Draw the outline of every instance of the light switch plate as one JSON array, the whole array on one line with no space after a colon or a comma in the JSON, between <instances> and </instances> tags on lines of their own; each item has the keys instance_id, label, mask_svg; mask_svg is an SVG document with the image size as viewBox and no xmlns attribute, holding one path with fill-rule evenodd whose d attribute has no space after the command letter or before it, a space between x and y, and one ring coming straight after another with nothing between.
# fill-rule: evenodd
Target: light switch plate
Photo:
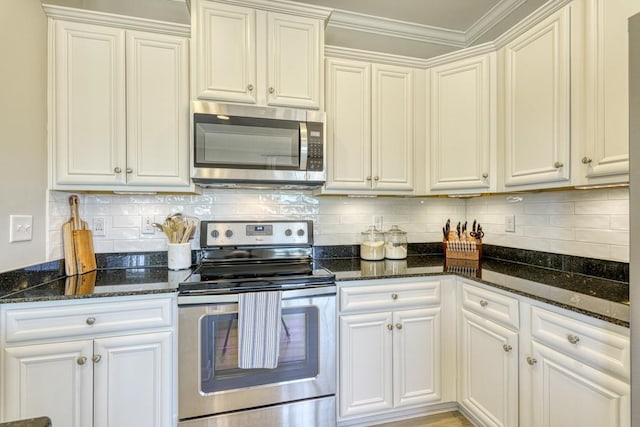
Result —
<instances>
[{"instance_id":1,"label":"light switch plate","mask_svg":"<svg viewBox=\"0 0 640 427\"><path fill-rule=\"evenodd\" d=\"M515 215L508 215L506 216L505 217L505 232L515 232Z\"/></svg>"},{"instance_id":2,"label":"light switch plate","mask_svg":"<svg viewBox=\"0 0 640 427\"><path fill-rule=\"evenodd\" d=\"M29 241L32 240L33 215L10 215L10 225L9 242Z\"/></svg>"}]
</instances>

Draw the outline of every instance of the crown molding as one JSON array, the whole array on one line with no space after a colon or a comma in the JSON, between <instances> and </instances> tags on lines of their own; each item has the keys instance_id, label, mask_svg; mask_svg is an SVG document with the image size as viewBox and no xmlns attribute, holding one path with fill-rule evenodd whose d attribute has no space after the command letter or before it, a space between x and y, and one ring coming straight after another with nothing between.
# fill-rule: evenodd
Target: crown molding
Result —
<instances>
[{"instance_id":1,"label":"crown molding","mask_svg":"<svg viewBox=\"0 0 640 427\"><path fill-rule=\"evenodd\" d=\"M419 68L425 68L426 60L421 58L405 56L357 49L343 47L339 46L325 45L324 54L325 52L325 57L335 58L356 60L386 64L391 65L398 65Z\"/></svg>"},{"instance_id":2,"label":"crown molding","mask_svg":"<svg viewBox=\"0 0 640 427\"><path fill-rule=\"evenodd\" d=\"M516 9L526 2L526 0L503 0L498 3L470 27L465 31L465 39L467 46L471 44L503 20Z\"/></svg>"},{"instance_id":3,"label":"crown molding","mask_svg":"<svg viewBox=\"0 0 640 427\"><path fill-rule=\"evenodd\" d=\"M331 15L327 28L336 28L406 39L426 43L430 43L451 46L461 48L466 47L465 32L424 25L375 16L357 13L339 9L335 9Z\"/></svg>"},{"instance_id":4,"label":"crown molding","mask_svg":"<svg viewBox=\"0 0 640 427\"><path fill-rule=\"evenodd\" d=\"M266 11L291 14L298 16L320 19L326 21L332 13L333 9L326 7L308 4L287 0L215 0L221 3L230 4L240 6L254 8ZM193 0L189 1L193 4Z\"/></svg>"},{"instance_id":5,"label":"crown molding","mask_svg":"<svg viewBox=\"0 0 640 427\"><path fill-rule=\"evenodd\" d=\"M58 19L93 24L136 30L148 31L181 36L190 37L190 25L127 16L91 10L72 8L48 4L43 4L42 6L45 13L48 17Z\"/></svg>"}]
</instances>

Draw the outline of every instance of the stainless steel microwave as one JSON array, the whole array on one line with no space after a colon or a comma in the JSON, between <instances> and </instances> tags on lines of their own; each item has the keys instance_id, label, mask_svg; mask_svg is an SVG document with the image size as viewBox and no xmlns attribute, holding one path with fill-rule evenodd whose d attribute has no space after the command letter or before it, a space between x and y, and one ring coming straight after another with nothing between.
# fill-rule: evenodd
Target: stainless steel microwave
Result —
<instances>
[{"instance_id":1,"label":"stainless steel microwave","mask_svg":"<svg viewBox=\"0 0 640 427\"><path fill-rule=\"evenodd\" d=\"M191 122L192 160L191 177L196 184L207 187L250 187L309 188L321 186L326 179L325 114L321 112L296 109L249 106L198 101L193 101L192 106Z\"/></svg>"}]
</instances>

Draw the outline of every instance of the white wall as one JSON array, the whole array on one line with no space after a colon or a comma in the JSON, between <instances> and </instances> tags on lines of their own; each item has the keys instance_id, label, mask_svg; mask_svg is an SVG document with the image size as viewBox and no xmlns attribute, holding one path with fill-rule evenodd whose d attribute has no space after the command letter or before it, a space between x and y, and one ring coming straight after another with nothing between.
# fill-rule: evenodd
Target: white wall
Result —
<instances>
[{"instance_id":1,"label":"white wall","mask_svg":"<svg viewBox=\"0 0 640 427\"><path fill-rule=\"evenodd\" d=\"M47 227L46 216L47 148L46 144L47 100L46 86L47 82L47 23L39 0L1 0L0 5L0 198L0 272L42 262L46 257L45 240ZM33 241L9 243L9 218L11 214L33 215Z\"/></svg>"},{"instance_id":2,"label":"white wall","mask_svg":"<svg viewBox=\"0 0 640 427\"><path fill-rule=\"evenodd\" d=\"M512 202L503 195L464 200L437 197L433 198L354 198L281 192L219 191L207 190L200 196L80 195L80 216L91 224L94 217L105 216L108 236L94 238L96 252L158 251L166 249L166 240L160 232L150 235L141 234L142 215L154 215L156 221L161 222L169 213L180 212L202 219L312 219L315 223L315 245L346 245L359 243L360 233L373 223L373 215L382 215L384 231L396 224L406 231L410 242L435 242L441 240L443 224L449 217L454 225L459 221L478 219L486 233L485 242L491 244L628 262L628 231L629 227L628 188L604 190L578 190L557 192L521 194L522 201ZM61 224L69 219L68 193L52 192L50 206L51 215L49 233L50 240L49 259L62 258ZM510 214L516 215L516 233L504 232L504 216ZM192 247L198 248L196 239Z\"/></svg>"}]
</instances>

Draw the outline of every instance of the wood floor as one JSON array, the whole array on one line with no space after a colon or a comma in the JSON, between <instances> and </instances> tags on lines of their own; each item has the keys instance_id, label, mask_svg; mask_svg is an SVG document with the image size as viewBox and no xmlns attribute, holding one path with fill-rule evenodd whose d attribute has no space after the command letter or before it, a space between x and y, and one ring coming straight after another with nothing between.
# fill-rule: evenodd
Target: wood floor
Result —
<instances>
[{"instance_id":1,"label":"wood floor","mask_svg":"<svg viewBox=\"0 0 640 427\"><path fill-rule=\"evenodd\" d=\"M382 424L374 427L474 427L461 413L457 412L452 412L440 414L408 420Z\"/></svg>"}]
</instances>

